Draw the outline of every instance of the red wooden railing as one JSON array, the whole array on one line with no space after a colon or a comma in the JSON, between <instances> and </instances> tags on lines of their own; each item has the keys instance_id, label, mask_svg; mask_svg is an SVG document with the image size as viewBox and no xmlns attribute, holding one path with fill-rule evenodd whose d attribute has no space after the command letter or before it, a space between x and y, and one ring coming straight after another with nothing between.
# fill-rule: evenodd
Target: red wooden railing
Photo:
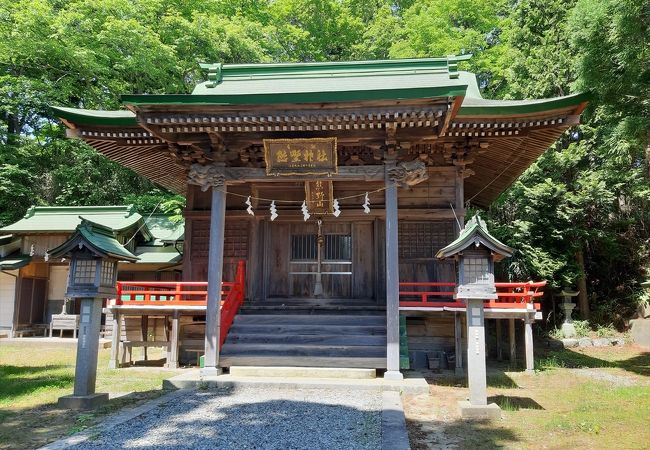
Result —
<instances>
[{"instance_id":1,"label":"red wooden railing","mask_svg":"<svg viewBox=\"0 0 650 450\"><path fill-rule=\"evenodd\" d=\"M465 306L463 302L453 298L455 283L435 282L400 282L400 307L451 307L456 308ZM542 288L546 285L546 281L535 282L495 283L498 299L483 302L486 308L497 308L526 309L531 304L535 310L540 310L540 303L536 303L535 299L543 296Z\"/></svg>"},{"instance_id":2,"label":"red wooden railing","mask_svg":"<svg viewBox=\"0 0 650 450\"><path fill-rule=\"evenodd\" d=\"M117 296L115 300L115 305L148 306L207 306L207 282L158 282L118 281L117 286ZM245 263L242 259L237 265L235 281L222 283L221 299L220 342L224 342L230 327L244 300L245 288Z\"/></svg>"}]
</instances>

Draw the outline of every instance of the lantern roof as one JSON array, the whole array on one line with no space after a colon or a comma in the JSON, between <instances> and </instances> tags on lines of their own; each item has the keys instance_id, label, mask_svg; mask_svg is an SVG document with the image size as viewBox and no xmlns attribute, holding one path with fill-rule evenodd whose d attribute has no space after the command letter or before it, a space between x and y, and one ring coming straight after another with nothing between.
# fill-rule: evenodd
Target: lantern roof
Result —
<instances>
[{"instance_id":1,"label":"lantern roof","mask_svg":"<svg viewBox=\"0 0 650 450\"><path fill-rule=\"evenodd\" d=\"M83 219L77 227L75 232L69 239L59 246L49 251L49 253L53 258L67 256L78 248L80 249L84 247L99 257L115 259L122 261L135 262L139 259L123 246L116 238L116 234L111 228Z\"/></svg>"},{"instance_id":2,"label":"lantern roof","mask_svg":"<svg viewBox=\"0 0 650 450\"><path fill-rule=\"evenodd\" d=\"M458 238L437 252L436 257L440 259L448 258L459 253L473 245L476 247L482 245L491 250L497 260L507 257L511 257L514 250L501 242L488 232L486 224L477 213L467 222L464 228L460 233Z\"/></svg>"}]
</instances>

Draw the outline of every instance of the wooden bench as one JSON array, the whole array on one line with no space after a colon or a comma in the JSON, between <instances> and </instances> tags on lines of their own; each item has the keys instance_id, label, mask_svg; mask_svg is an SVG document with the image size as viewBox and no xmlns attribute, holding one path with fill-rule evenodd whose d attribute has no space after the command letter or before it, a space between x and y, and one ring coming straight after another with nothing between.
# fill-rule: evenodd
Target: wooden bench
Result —
<instances>
[{"instance_id":1,"label":"wooden bench","mask_svg":"<svg viewBox=\"0 0 650 450\"><path fill-rule=\"evenodd\" d=\"M205 352L205 322L194 322L181 325L179 344L181 352L187 352L196 354L197 365L199 365L200 356Z\"/></svg>"},{"instance_id":2,"label":"wooden bench","mask_svg":"<svg viewBox=\"0 0 650 450\"><path fill-rule=\"evenodd\" d=\"M42 333L43 337L47 336L47 331L49 326L46 324L18 324L12 328L11 332L11 336L21 338L25 336L26 334L34 336Z\"/></svg>"},{"instance_id":3,"label":"wooden bench","mask_svg":"<svg viewBox=\"0 0 650 450\"><path fill-rule=\"evenodd\" d=\"M124 317L122 324L123 326L121 335L125 337L121 342L123 350L122 355L122 365L126 365L126 358L127 352L129 364L132 364L132 351L134 347L144 348L144 359L147 360L147 348L168 348L170 344L166 317L161 317L157 318L149 317L147 321L147 330L144 330L142 319L141 317ZM147 339L144 338L143 331L147 332Z\"/></svg>"},{"instance_id":4,"label":"wooden bench","mask_svg":"<svg viewBox=\"0 0 650 450\"><path fill-rule=\"evenodd\" d=\"M79 315L71 314L53 314L49 327L49 337L52 338L54 328L55 329L60 331L59 337L62 337L63 330L73 330L73 338L77 338L77 332L79 324Z\"/></svg>"}]
</instances>

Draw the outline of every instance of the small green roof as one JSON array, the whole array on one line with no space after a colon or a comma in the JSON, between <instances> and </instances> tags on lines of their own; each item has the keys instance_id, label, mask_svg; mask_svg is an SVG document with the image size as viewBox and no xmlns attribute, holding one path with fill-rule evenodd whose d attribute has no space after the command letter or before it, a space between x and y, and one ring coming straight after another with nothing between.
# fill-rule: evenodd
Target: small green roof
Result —
<instances>
[{"instance_id":1,"label":"small green roof","mask_svg":"<svg viewBox=\"0 0 650 450\"><path fill-rule=\"evenodd\" d=\"M18 269L27 265L30 263L32 258L28 255L24 255L19 253L15 253L0 259L0 270L9 270Z\"/></svg>"},{"instance_id":2,"label":"small green roof","mask_svg":"<svg viewBox=\"0 0 650 450\"><path fill-rule=\"evenodd\" d=\"M461 252L472 245L476 246L483 245L492 251L497 259L512 256L514 250L499 241L488 232L486 223L477 214L468 221L456 240L446 246L437 252L436 257L440 259L448 258Z\"/></svg>"},{"instance_id":3,"label":"small green roof","mask_svg":"<svg viewBox=\"0 0 650 450\"><path fill-rule=\"evenodd\" d=\"M0 232L28 234L45 233L69 233L74 232L78 225L85 219L102 225L117 231L125 230L136 225L143 220L142 216L135 211L132 205L127 206L104 206L70 207L31 207L22 219L15 223L0 229Z\"/></svg>"},{"instance_id":4,"label":"small green roof","mask_svg":"<svg viewBox=\"0 0 650 450\"><path fill-rule=\"evenodd\" d=\"M182 262L182 255L178 253L175 248L170 246L166 247L156 247L144 246L136 248L135 254L139 259L138 264L144 263L155 264L170 264Z\"/></svg>"},{"instance_id":5,"label":"small green roof","mask_svg":"<svg viewBox=\"0 0 650 450\"><path fill-rule=\"evenodd\" d=\"M173 243L184 240L184 222L173 222L169 216L161 214L155 214L146 218L145 222L149 231L153 237L154 240L153 245L161 245L169 243Z\"/></svg>"},{"instance_id":6,"label":"small green roof","mask_svg":"<svg viewBox=\"0 0 650 450\"><path fill-rule=\"evenodd\" d=\"M48 251L51 256L56 258L65 256L78 246L84 246L96 254L103 257L108 257L124 261L134 262L139 259L125 248L116 238L115 231L108 227L83 219L81 224L79 224L74 235L61 245Z\"/></svg>"}]
</instances>

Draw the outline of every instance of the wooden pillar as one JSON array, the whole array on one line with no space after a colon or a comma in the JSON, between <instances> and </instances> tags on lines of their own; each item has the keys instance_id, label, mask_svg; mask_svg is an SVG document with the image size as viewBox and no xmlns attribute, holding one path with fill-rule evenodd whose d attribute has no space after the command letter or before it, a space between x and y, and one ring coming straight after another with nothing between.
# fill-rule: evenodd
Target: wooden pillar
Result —
<instances>
[{"instance_id":1,"label":"wooden pillar","mask_svg":"<svg viewBox=\"0 0 650 450\"><path fill-rule=\"evenodd\" d=\"M513 367L516 361L516 356L515 323L515 319L511 318L508 319L509 329L509 347L510 353L509 357L510 365Z\"/></svg>"},{"instance_id":2,"label":"wooden pillar","mask_svg":"<svg viewBox=\"0 0 650 450\"><path fill-rule=\"evenodd\" d=\"M501 319L495 319L496 325L496 346L497 358L498 362L503 360L502 329L502 323Z\"/></svg>"},{"instance_id":3,"label":"wooden pillar","mask_svg":"<svg viewBox=\"0 0 650 450\"><path fill-rule=\"evenodd\" d=\"M117 310L112 311L112 334L111 353L109 363L109 368L114 369L119 368L119 354L121 342L121 313Z\"/></svg>"},{"instance_id":4,"label":"wooden pillar","mask_svg":"<svg viewBox=\"0 0 650 450\"><path fill-rule=\"evenodd\" d=\"M224 240L226 201L226 187L225 182L213 184L212 193L210 227L208 274L208 297L206 315L205 352L204 367L201 371L202 375L220 375L219 360L220 312L222 284Z\"/></svg>"},{"instance_id":5,"label":"wooden pillar","mask_svg":"<svg viewBox=\"0 0 650 450\"><path fill-rule=\"evenodd\" d=\"M385 379L403 379L402 375L399 371L400 367L399 342L399 274L398 231L398 213L397 186L394 180L389 179L388 170L395 167L395 163L391 162L386 165L385 185L386 239L386 306L387 328L387 370L384 376Z\"/></svg>"},{"instance_id":6,"label":"wooden pillar","mask_svg":"<svg viewBox=\"0 0 650 450\"><path fill-rule=\"evenodd\" d=\"M455 212L458 221L457 226L459 227L458 234L464 226L465 215L464 202L464 179L462 175L462 166L457 168L455 183L456 187Z\"/></svg>"},{"instance_id":7,"label":"wooden pillar","mask_svg":"<svg viewBox=\"0 0 650 450\"><path fill-rule=\"evenodd\" d=\"M464 375L463 364L463 357L462 334L462 320L460 312L454 312L454 325L455 347L455 375Z\"/></svg>"},{"instance_id":8,"label":"wooden pillar","mask_svg":"<svg viewBox=\"0 0 650 450\"><path fill-rule=\"evenodd\" d=\"M179 312L174 310L171 320L171 334L169 337L169 344L167 354L167 368L178 368L179 364L178 362L179 344Z\"/></svg>"},{"instance_id":9,"label":"wooden pillar","mask_svg":"<svg viewBox=\"0 0 650 450\"><path fill-rule=\"evenodd\" d=\"M526 371L531 373L534 369L533 339L532 326L534 319L526 318L525 321L525 349Z\"/></svg>"}]
</instances>

